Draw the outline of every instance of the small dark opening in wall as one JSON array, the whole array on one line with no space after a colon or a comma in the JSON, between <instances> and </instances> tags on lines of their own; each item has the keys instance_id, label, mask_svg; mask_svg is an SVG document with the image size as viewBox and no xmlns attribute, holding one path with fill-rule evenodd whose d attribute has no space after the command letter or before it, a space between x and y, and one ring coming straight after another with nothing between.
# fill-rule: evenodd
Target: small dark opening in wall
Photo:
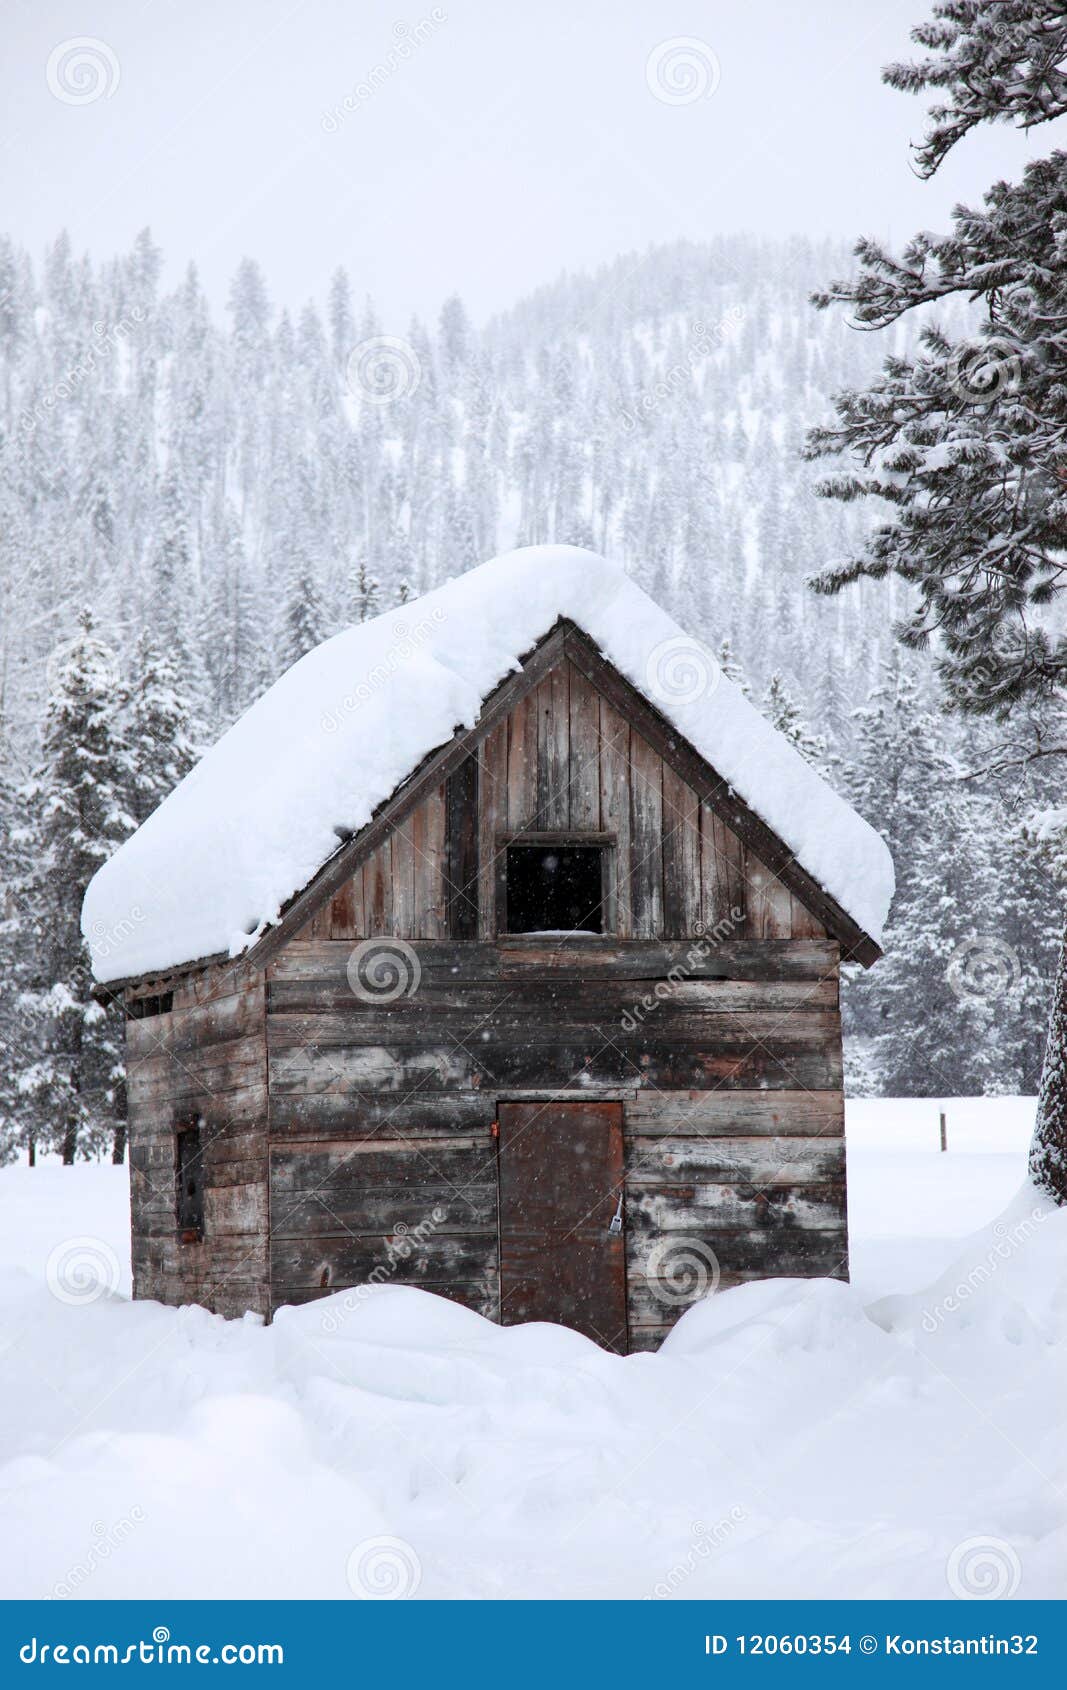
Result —
<instances>
[{"instance_id":1,"label":"small dark opening in wall","mask_svg":"<svg viewBox=\"0 0 1067 1690\"><path fill-rule=\"evenodd\" d=\"M127 1014L129 1019L140 1019L171 1012L173 1005L173 991L169 991L158 994L146 996L131 1000L127 1006Z\"/></svg>"},{"instance_id":2,"label":"small dark opening in wall","mask_svg":"<svg viewBox=\"0 0 1067 1690\"><path fill-rule=\"evenodd\" d=\"M203 1168L200 1129L196 1127L182 1128L177 1132L176 1175L177 1188L176 1197L178 1235L181 1243L199 1242L203 1237Z\"/></svg>"},{"instance_id":3,"label":"small dark opening in wall","mask_svg":"<svg viewBox=\"0 0 1067 1690\"><path fill-rule=\"evenodd\" d=\"M506 861L506 931L511 934L545 932L603 932L603 852L601 847L573 845L508 845Z\"/></svg>"}]
</instances>

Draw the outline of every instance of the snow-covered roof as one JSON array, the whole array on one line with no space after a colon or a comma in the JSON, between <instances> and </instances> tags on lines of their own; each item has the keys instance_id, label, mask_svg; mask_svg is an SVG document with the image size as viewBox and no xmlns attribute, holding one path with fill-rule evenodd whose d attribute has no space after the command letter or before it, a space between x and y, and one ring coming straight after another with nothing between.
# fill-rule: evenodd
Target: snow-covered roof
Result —
<instances>
[{"instance_id":1,"label":"snow-covered roof","mask_svg":"<svg viewBox=\"0 0 1067 1690\"><path fill-rule=\"evenodd\" d=\"M235 956L250 948L337 849L340 835L358 831L425 756L477 721L484 699L562 616L578 625L616 668L674 724L862 930L879 942L894 885L891 857L882 838L841 799L719 670L712 654L686 633L616 565L583 548L541 545L504 554L420 598L332 637L299 660L256 702L93 878L83 903L83 926L97 978L103 982L160 972L218 953Z\"/></svg>"}]
</instances>

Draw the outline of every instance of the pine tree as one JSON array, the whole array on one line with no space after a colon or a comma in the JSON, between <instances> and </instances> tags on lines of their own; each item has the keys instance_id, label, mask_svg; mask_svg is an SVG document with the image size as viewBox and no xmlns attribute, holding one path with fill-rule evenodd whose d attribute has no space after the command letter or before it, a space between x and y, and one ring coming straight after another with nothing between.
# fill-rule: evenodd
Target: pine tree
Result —
<instances>
[{"instance_id":1,"label":"pine tree","mask_svg":"<svg viewBox=\"0 0 1067 1690\"><path fill-rule=\"evenodd\" d=\"M169 654L161 650L147 631L138 640L133 659L134 680L126 687L123 729L129 784L124 806L139 826L193 767L197 754L192 740L189 708L182 694L178 674Z\"/></svg>"},{"instance_id":2,"label":"pine tree","mask_svg":"<svg viewBox=\"0 0 1067 1690\"><path fill-rule=\"evenodd\" d=\"M280 669L287 669L319 644L325 636L325 617L313 568L306 557L298 555L295 559L287 580L284 600L282 626L278 652Z\"/></svg>"},{"instance_id":3,"label":"pine tree","mask_svg":"<svg viewBox=\"0 0 1067 1690\"><path fill-rule=\"evenodd\" d=\"M747 696L751 691L742 666L734 652L729 637L724 637L720 645L718 659L721 672Z\"/></svg>"},{"instance_id":4,"label":"pine tree","mask_svg":"<svg viewBox=\"0 0 1067 1690\"><path fill-rule=\"evenodd\" d=\"M918 308L938 306L943 316L923 322L918 356L891 354L871 387L839 393L836 426L813 431L808 450L813 457L847 453L851 461L822 484L825 495L848 502L875 494L893 509L857 552L816 579L817 589L830 593L862 579L896 575L915 589L912 609L896 630L905 643L921 649L936 637L935 662L951 706L968 715L1015 716L1025 756L1044 756L1050 715L1057 735L1067 653L1062 617L1048 608L1063 589L1063 537L1067 515L1067 349L1059 328L1067 313L1067 154L1058 151L1028 164L1019 183L996 182L979 210L958 206L950 235L916 235L897 259L871 239L858 243L859 275L814 297L820 307L842 300L863 328L887 328ZM912 31L927 58L885 69L885 81L906 92L939 91L917 159L920 175L932 177L958 142L980 124L1010 122L1031 128L1067 113L1067 15L1048 0L938 0L930 20ZM1067 1202L1067 1109L1065 1023L1058 998L1053 1007L1032 1164L1059 1203ZM944 303L956 297L981 303L983 318L979 334L952 338L943 324Z\"/></svg>"},{"instance_id":5,"label":"pine tree","mask_svg":"<svg viewBox=\"0 0 1067 1690\"><path fill-rule=\"evenodd\" d=\"M1056 974L1048 1030L1047 1049L1042 1072L1037 1115L1038 1126L1032 1142L1029 1159L1029 1173L1037 1186L1054 1197L1060 1205L1067 1203L1067 1139L1059 1125L1067 1119L1067 944L1062 948Z\"/></svg>"},{"instance_id":6,"label":"pine tree","mask_svg":"<svg viewBox=\"0 0 1067 1690\"><path fill-rule=\"evenodd\" d=\"M38 1142L57 1145L66 1164L100 1146L122 1102L122 1013L95 1000L87 947L80 928L81 903L90 878L134 826L124 800L132 781L129 751L122 735L118 689L87 609L80 615L77 633L56 669L44 724L41 766L23 795L32 815L32 870L27 899L34 951L32 982L20 999L26 1056L17 1077L28 1118L28 1128ZM106 953L109 934L94 935L98 952Z\"/></svg>"},{"instance_id":7,"label":"pine tree","mask_svg":"<svg viewBox=\"0 0 1067 1690\"><path fill-rule=\"evenodd\" d=\"M361 623L377 615L380 592L380 582L367 570L365 560L361 559L350 577L351 593L354 610L354 619Z\"/></svg>"},{"instance_id":8,"label":"pine tree","mask_svg":"<svg viewBox=\"0 0 1067 1690\"><path fill-rule=\"evenodd\" d=\"M799 707L791 696L779 671L774 671L761 702L761 712L794 746L806 760L814 766L820 766L826 754L826 742L824 737L812 731L804 719Z\"/></svg>"}]
</instances>

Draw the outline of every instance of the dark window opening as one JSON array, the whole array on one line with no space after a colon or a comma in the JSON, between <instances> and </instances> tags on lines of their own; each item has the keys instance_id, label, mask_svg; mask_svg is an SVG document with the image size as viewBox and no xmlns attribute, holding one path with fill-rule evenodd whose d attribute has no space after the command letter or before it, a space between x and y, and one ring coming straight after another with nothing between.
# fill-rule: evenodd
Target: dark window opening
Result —
<instances>
[{"instance_id":1,"label":"dark window opening","mask_svg":"<svg viewBox=\"0 0 1067 1690\"><path fill-rule=\"evenodd\" d=\"M173 1004L173 991L168 991L155 995L151 995L131 1000L126 1007L129 1019L140 1019L171 1012Z\"/></svg>"},{"instance_id":2,"label":"dark window opening","mask_svg":"<svg viewBox=\"0 0 1067 1690\"><path fill-rule=\"evenodd\" d=\"M199 1242L203 1237L203 1169L200 1130L195 1127L181 1129L177 1135L177 1219L179 1238L182 1243Z\"/></svg>"},{"instance_id":3,"label":"dark window opening","mask_svg":"<svg viewBox=\"0 0 1067 1690\"><path fill-rule=\"evenodd\" d=\"M585 931L599 934L604 931L603 907L604 891L604 852L601 847L576 845L508 845L506 857L506 931L511 934Z\"/></svg>"}]
</instances>

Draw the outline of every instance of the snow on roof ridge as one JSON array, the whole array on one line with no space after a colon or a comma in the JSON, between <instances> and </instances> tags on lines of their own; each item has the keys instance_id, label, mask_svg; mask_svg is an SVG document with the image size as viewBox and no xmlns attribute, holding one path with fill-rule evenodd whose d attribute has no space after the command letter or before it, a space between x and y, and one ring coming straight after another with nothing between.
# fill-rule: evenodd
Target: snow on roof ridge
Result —
<instances>
[{"instance_id":1,"label":"snow on roof ridge","mask_svg":"<svg viewBox=\"0 0 1067 1690\"><path fill-rule=\"evenodd\" d=\"M483 701L560 618L569 618L716 769L861 929L879 942L893 889L893 868L886 845L721 672L713 655L653 602L619 565L581 547L535 546L506 553L405 604L336 634L299 660L262 695L95 876L83 902L83 926L98 980L107 981L161 971L219 953L235 956L245 951L338 848L337 826L358 831L425 756L477 721Z\"/></svg>"}]
</instances>

